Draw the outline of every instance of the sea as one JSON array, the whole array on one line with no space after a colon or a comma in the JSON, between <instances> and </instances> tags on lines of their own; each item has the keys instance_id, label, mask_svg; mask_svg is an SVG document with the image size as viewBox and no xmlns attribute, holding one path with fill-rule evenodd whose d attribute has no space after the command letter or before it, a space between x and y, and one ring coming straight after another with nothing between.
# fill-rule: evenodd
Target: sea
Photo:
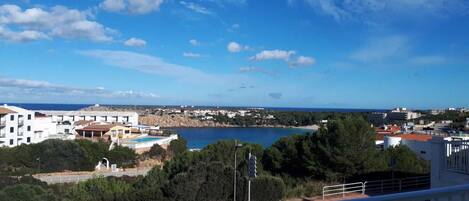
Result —
<instances>
[{"instance_id":1,"label":"sea","mask_svg":"<svg viewBox=\"0 0 469 201\"><path fill-rule=\"evenodd\" d=\"M388 109L377 109L355 108L313 108L291 107L255 107L257 106L249 107L221 106L196 106L193 108L208 109L260 109L278 111L290 111L313 112L385 112L390 110ZM85 108L95 104L68 104L34 103L0 103L1 105L5 104L12 105L20 107L31 110L77 110ZM175 108L179 108L179 105L136 105L139 107L158 107ZM136 106L134 105L101 105L104 106Z\"/></svg>"},{"instance_id":2,"label":"sea","mask_svg":"<svg viewBox=\"0 0 469 201\"><path fill-rule=\"evenodd\" d=\"M296 128L257 128L250 127L246 128L178 128L174 129L179 135L186 139L188 144L188 148L193 149L200 149L210 144L212 144L220 140L232 140L236 139L242 142L246 142L260 144L265 148L271 146L275 142L281 138L287 136L295 134L304 134L312 132L312 130Z\"/></svg>"},{"instance_id":3,"label":"sea","mask_svg":"<svg viewBox=\"0 0 469 201\"><path fill-rule=\"evenodd\" d=\"M260 144L265 147L269 147L276 141L282 137L297 134L303 134L311 132L311 130L295 128L254 128L250 127L248 128L175 128L176 132L188 141L188 148L193 149L199 149L216 142L220 140L231 140L236 139L241 141ZM34 103L6 103L6 104L20 107L31 110L77 110L91 106L91 104L56 104ZM355 109L333 108L288 108L262 107L267 110L286 111L324 112L363 112L386 111L388 110L366 109ZM260 107L222 107L200 106L197 108L228 108L233 109L258 108ZM178 106L165 106L168 107L180 107Z\"/></svg>"}]
</instances>

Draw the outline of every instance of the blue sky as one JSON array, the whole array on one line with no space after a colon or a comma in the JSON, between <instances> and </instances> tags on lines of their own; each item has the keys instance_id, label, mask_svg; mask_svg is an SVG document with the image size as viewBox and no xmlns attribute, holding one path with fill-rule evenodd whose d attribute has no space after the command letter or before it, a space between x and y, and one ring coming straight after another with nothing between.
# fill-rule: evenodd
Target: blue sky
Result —
<instances>
[{"instance_id":1,"label":"blue sky","mask_svg":"<svg viewBox=\"0 0 469 201\"><path fill-rule=\"evenodd\" d=\"M237 0L95 0L69 1L33 0L13 1L0 1L0 102L135 104L212 105L353 108L388 108L400 106L414 108L469 107L468 79L469 73L469 2L460 0L365 0L361 1L305 0L277 0L273 1Z\"/></svg>"}]
</instances>

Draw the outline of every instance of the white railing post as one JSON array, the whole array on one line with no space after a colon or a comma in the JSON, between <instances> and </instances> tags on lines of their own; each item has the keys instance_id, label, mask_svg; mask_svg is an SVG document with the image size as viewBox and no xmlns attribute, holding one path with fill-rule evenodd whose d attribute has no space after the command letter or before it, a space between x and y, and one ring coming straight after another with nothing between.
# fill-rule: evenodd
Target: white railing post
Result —
<instances>
[{"instance_id":1,"label":"white railing post","mask_svg":"<svg viewBox=\"0 0 469 201\"><path fill-rule=\"evenodd\" d=\"M342 197L345 197L345 184L342 184Z\"/></svg>"},{"instance_id":2,"label":"white railing post","mask_svg":"<svg viewBox=\"0 0 469 201\"><path fill-rule=\"evenodd\" d=\"M366 184L368 182L365 181L362 186L362 195L364 195L365 194Z\"/></svg>"}]
</instances>

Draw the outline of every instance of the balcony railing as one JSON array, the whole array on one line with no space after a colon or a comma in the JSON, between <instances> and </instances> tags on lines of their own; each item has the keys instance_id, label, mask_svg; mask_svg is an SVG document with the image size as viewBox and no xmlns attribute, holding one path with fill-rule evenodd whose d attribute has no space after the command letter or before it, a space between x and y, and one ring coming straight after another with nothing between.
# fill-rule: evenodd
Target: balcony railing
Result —
<instances>
[{"instance_id":1,"label":"balcony railing","mask_svg":"<svg viewBox=\"0 0 469 201\"><path fill-rule=\"evenodd\" d=\"M446 154L446 166L447 170L451 171L465 174L469 174L469 140L455 140L451 141L446 141L444 142Z\"/></svg>"},{"instance_id":2,"label":"balcony railing","mask_svg":"<svg viewBox=\"0 0 469 201\"><path fill-rule=\"evenodd\" d=\"M469 200L469 184L465 184L459 185L444 187L436 188L425 190L408 192L391 194L371 197L367 198L354 199L350 199L350 201L393 201L397 200L402 201L428 201L432 200L445 201L449 200L454 201L464 201Z\"/></svg>"},{"instance_id":3,"label":"balcony railing","mask_svg":"<svg viewBox=\"0 0 469 201\"><path fill-rule=\"evenodd\" d=\"M4 132L0 132L0 138L5 138L6 137L6 133Z\"/></svg>"},{"instance_id":4,"label":"balcony railing","mask_svg":"<svg viewBox=\"0 0 469 201\"><path fill-rule=\"evenodd\" d=\"M19 121L18 119L18 126L23 126L24 124L24 120L20 119Z\"/></svg>"},{"instance_id":5,"label":"balcony railing","mask_svg":"<svg viewBox=\"0 0 469 201\"><path fill-rule=\"evenodd\" d=\"M19 133L18 131L18 136L23 136L24 134L23 130L22 132L21 130Z\"/></svg>"},{"instance_id":6,"label":"balcony railing","mask_svg":"<svg viewBox=\"0 0 469 201\"><path fill-rule=\"evenodd\" d=\"M0 119L0 127L5 127L6 125L6 119Z\"/></svg>"}]
</instances>

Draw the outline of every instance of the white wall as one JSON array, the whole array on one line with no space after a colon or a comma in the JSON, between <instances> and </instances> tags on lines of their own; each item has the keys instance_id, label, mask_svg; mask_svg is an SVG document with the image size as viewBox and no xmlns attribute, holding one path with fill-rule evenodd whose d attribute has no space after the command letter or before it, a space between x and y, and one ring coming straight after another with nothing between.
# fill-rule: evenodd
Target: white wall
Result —
<instances>
[{"instance_id":1,"label":"white wall","mask_svg":"<svg viewBox=\"0 0 469 201\"><path fill-rule=\"evenodd\" d=\"M34 132L33 124L34 118L34 112L17 107L4 105L3 107L12 110L17 113L11 113L3 116L2 119L4 118L6 122L5 128L4 126L0 132L5 133L5 138L0 138L1 144L0 142L0 146L4 146L13 147L22 144L27 144L32 143Z\"/></svg>"}]
</instances>

